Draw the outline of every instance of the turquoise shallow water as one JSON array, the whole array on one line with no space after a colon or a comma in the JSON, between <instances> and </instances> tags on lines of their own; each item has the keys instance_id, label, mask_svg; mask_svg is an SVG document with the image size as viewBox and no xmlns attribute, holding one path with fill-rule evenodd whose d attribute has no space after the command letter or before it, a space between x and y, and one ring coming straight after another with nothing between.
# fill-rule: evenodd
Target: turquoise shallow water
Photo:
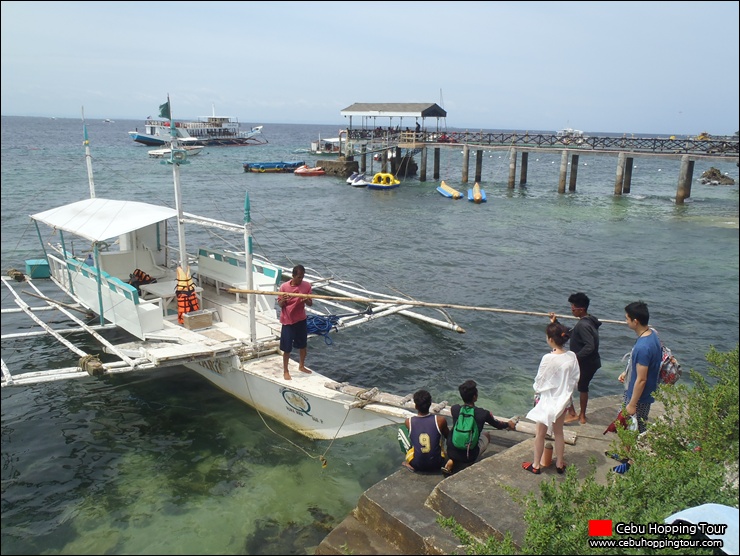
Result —
<instances>
[{"instance_id":1,"label":"turquoise shallow water","mask_svg":"<svg viewBox=\"0 0 740 556\"><path fill-rule=\"evenodd\" d=\"M691 200L684 207L673 204L680 162L636 158L631 195L613 197L616 158L581 156L576 194L557 195L559 153L530 156L527 188L507 189L508 157L497 152L484 159L482 183L489 201L480 205L443 198L435 190L438 182L409 179L392 192L351 188L339 178L244 174L241 163L315 158L292 152L321 136L336 136L338 126L264 125L269 145L243 148L208 148L182 170L185 210L233 222L241 222L244 193L250 192L256 249L285 264L301 263L320 272L359 281L371 289L390 287L423 301L569 315L568 294L582 289L592 298L591 312L599 318L621 320L626 303L641 298L651 306L651 321L685 366L703 372L708 346L731 350L738 341L738 187L709 187L694 181ZM361 492L399 467L400 458L393 426L336 442L307 440L273 423L182 367L97 380L89 379L2 390L2 552L22 554L170 553L299 554L310 550L354 507ZM500 415L524 414L531 404L531 384L545 346L545 317L450 309L450 314L467 332L462 336L393 316L332 335L331 346L318 339L310 343L309 365L338 380L404 395L425 386L437 400L457 401L457 384L470 377L480 384L480 404ZM2 269L22 268L25 260L42 256L28 214L89 195L80 121L2 117ZM142 121L89 122L97 194L172 204L172 171L146 155L147 148L133 144L126 133ZM605 324L601 329L603 367L591 383L594 396L620 393L621 358L635 340L625 325ZM31 343L3 342L2 358L14 373L73 364L76 356L41 337ZM441 177L460 190L461 154L453 150L442 157ZM738 180L737 166L697 161L693 177L714 165ZM3 316L3 334L22 325L18 319ZM323 469L317 457L325 453L329 464Z\"/></svg>"}]
</instances>

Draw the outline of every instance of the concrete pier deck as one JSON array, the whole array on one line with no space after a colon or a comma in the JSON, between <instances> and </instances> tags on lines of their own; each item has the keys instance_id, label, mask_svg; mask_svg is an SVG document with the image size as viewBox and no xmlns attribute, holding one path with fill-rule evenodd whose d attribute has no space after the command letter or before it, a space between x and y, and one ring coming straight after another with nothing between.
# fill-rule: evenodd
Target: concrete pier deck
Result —
<instances>
[{"instance_id":1,"label":"concrete pier deck","mask_svg":"<svg viewBox=\"0 0 740 556\"><path fill-rule=\"evenodd\" d=\"M400 466L397 471L362 494L357 506L317 547L315 554L465 554L464 550L452 533L437 524L438 517L453 518L479 540L511 532L515 544L522 545L527 526L523 518L524 508L515 501L509 491L513 488L521 494L540 493L539 486L542 481L565 478L556 473L555 461L538 476L522 470L521 463L533 459L534 438L526 434L508 431L493 431L491 445L478 462L450 476L412 472ZM579 478L585 478L594 466L597 481L605 484L612 469L618 462L604 455L616 438L614 433L602 434L616 416L622 397L617 395L589 400L586 425L570 424L565 428L577 434L576 444L565 446L565 464L577 466ZM663 411L657 402L651 410L651 421Z\"/></svg>"}]
</instances>

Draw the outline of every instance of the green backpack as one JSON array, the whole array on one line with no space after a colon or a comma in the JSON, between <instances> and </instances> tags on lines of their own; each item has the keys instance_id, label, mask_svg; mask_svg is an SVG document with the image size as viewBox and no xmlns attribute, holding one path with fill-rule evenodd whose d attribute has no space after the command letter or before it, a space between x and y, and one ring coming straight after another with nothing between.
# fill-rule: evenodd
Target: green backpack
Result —
<instances>
[{"instance_id":1,"label":"green backpack","mask_svg":"<svg viewBox=\"0 0 740 556\"><path fill-rule=\"evenodd\" d=\"M474 416L474 407L466 406L462 406L458 417L455 423L452 433L452 442L453 446L459 449L469 451L477 446L480 434L478 426Z\"/></svg>"}]
</instances>

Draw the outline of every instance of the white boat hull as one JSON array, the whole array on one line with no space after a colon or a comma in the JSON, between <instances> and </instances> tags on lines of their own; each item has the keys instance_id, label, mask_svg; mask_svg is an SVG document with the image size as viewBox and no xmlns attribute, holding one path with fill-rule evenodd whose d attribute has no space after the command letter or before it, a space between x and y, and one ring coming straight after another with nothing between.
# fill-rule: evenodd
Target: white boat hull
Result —
<instances>
[{"instance_id":1,"label":"white boat hull","mask_svg":"<svg viewBox=\"0 0 740 556\"><path fill-rule=\"evenodd\" d=\"M160 158L169 157L171 153L171 148L163 148L161 149L157 149L149 150L148 155L153 158ZM179 149L185 151L188 157L194 156L200 153L204 148L203 146L180 146Z\"/></svg>"},{"instance_id":2,"label":"white boat hull","mask_svg":"<svg viewBox=\"0 0 740 556\"><path fill-rule=\"evenodd\" d=\"M291 362L291 381L284 380L282 369L282 354L245 361L240 369L238 357L186 365L217 386L238 398L248 405L280 422L289 428L310 438L319 439L341 438L358 434L391 424L404 422L405 418L414 415L412 411L397 407L375 404L362 408L349 406L358 399L353 396L326 387L327 383L338 384L329 378L314 371L309 374L300 372L294 362Z\"/></svg>"}]
</instances>

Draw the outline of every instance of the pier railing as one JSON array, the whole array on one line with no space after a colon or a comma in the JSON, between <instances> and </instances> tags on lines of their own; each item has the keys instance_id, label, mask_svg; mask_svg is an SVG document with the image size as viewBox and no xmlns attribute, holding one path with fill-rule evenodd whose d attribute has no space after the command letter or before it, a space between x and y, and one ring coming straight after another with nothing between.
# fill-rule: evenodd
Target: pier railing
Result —
<instances>
[{"instance_id":1,"label":"pier railing","mask_svg":"<svg viewBox=\"0 0 740 556\"><path fill-rule=\"evenodd\" d=\"M488 132L454 131L450 132L375 130L349 130L348 135L351 142L374 141L386 141L388 145L394 143L407 147L411 145L419 146L434 144L466 144L470 146L493 147L531 147L536 148L575 149L588 151L704 155L718 157L737 158L740 154L740 144L737 136L719 136L704 138L653 137L617 136L580 136L552 134L531 134L527 132Z\"/></svg>"}]
</instances>

